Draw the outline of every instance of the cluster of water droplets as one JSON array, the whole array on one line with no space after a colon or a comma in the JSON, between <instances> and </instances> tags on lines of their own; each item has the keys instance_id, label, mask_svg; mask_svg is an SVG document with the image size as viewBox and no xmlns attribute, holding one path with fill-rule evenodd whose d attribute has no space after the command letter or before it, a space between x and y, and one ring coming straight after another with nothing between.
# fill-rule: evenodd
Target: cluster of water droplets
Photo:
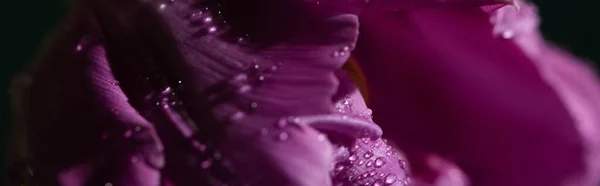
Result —
<instances>
[{"instance_id":1,"label":"cluster of water droplets","mask_svg":"<svg viewBox=\"0 0 600 186\"><path fill-rule=\"evenodd\" d=\"M333 52L332 56L335 57L343 57L349 55L354 48L354 45L345 45L338 49Z\"/></svg>"},{"instance_id":2,"label":"cluster of water droplets","mask_svg":"<svg viewBox=\"0 0 600 186\"><path fill-rule=\"evenodd\" d=\"M360 117L368 119L372 119L372 113L373 113L371 109L367 109L359 111L354 108L354 100L349 96L345 96L344 98L338 101L335 105L334 111L341 114L352 116Z\"/></svg>"},{"instance_id":3,"label":"cluster of water droplets","mask_svg":"<svg viewBox=\"0 0 600 186\"><path fill-rule=\"evenodd\" d=\"M382 140L372 140L368 138L364 138L356 141L345 160L338 162L335 166L332 175L335 183L342 185L354 185L377 186L391 185L394 184L410 185L411 181L407 174L408 172L407 163L405 160L401 160L398 154L387 143ZM402 171L392 168L397 165Z\"/></svg>"}]
</instances>

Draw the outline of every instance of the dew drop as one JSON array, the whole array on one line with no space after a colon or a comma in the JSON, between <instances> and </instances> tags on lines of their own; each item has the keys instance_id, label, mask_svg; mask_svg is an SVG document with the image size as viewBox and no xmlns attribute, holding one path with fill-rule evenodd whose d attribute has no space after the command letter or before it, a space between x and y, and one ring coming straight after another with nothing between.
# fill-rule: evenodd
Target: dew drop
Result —
<instances>
[{"instance_id":1,"label":"dew drop","mask_svg":"<svg viewBox=\"0 0 600 186\"><path fill-rule=\"evenodd\" d=\"M283 132L279 134L278 139L282 141L286 140L290 137L289 136L287 133Z\"/></svg>"},{"instance_id":2,"label":"dew drop","mask_svg":"<svg viewBox=\"0 0 600 186\"><path fill-rule=\"evenodd\" d=\"M245 85L241 86L238 90L238 93L244 93L248 92L253 88L249 85Z\"/></svg>"},{"instance_id":3,"label":"dew drop","mask_svg":"<svg viewBox=\"0 0 600 186\"><path fill-rule=\"evenodd\" d=\"M239 81L237 82L242 81L246 81L247 79L247 75L245 74L240 74L234 77L234 81Z\"/></svg>"},{"instance_id":4,"label":"dew drop","mask_svg":"<svg viewBox=\"0 0 600 186\"><path fill-rule=\"evenodd\" d=\"M368 162L364 165L367 167L369 167L373 166L373 163L375 163L371 160L367 161Z\"/></svg>"},{"instance_id":5,"label":"dew drop","mask_svg":"<svg viewBox=\"0 0 600 186\"><path fill-rule=\"evenodd\" d=\"M345 100L341 103L348 106L352 106L354 102L353 99L352 99L348 97L349 98L345 98Z\"/></svg>"},{"instance_id":6,"label":"dew drop","mask_svg":"<svg viewBox=\"0 0 600 186\"><path fill-rule=\"evenodd\" d=\"M357 160L358 157L355 155L351 155L348 159L348 160L353 161Z\"/></svg>"},{"instance_id":7,"label":"dew drop","mask_svg":"<svg viewBox=\"0 0 600 186\"><path fill-rule=\"evenodd\" d=\"M190 15L190 18L195 19L199 19L197 18L201 17L204 12L202 11L198 11L193 13Z\"/></svg>"},{"instance_id":8,"label":"dew drop","mask_svg":"<svg viewBox=\"0 0 600 186\"><path fill-rule=\"evenodd\" d=\"M289 119L286 121L293 124L297 124L300 123L300 118L291 116L287 118Z\"/></svg>"},{"instance_id":9,"label":"dew drop","mask_svg":"<svg viewBox=\"0 0 600 186\"><path fill-rule=\"evenodd\" d=\"M337 164L335 167L336 172L337 171L341 171L345 169L346 167L345 166L341 164Z\"/></svg>"},{"instance_id":10,"label":"dew drop","mask_svg":"<svg viewBox=\"0 0 600 186\"><path fill-rule=\"evenodd\" d=\"M383 186L383 183L379 180L375 181L372 185L373 186Z\"/></svg>"},{"instance_id":11,"label":"dew drop","mask_svg":"<svg viewBox=\"0 0 600 186\"><path fill-rule=\"evenodd\" d=\"M159 6L159 10L161 10L161 11L165 9L166 8L166 4L162 3L164 4L160 4Z\"/></svg>"},{"instance_id":12,"label":"dew drop","mask_svg":"<svg viewBox=\"0 0 600 186\"><path fill-rule=\"evenodd\" d=\"M406 185L411 185L412 181L410 177L407 177L403 179L403 183Z\"/></svg>"},{"instance_id":13,"label":"dew drop","mask_svg":"<svg viewBox=\"0 0 600 186\"><path fill-rule=\"evenodd\" d=\"M407 162L404 160L399 160L399 165L400 163L401 168L406 169L407 167Z\"/></svg>"},{"instance_id":14,"label":"dew drop","mask_svg":"<svg viewBox=\"0 0 600 186\"><path fill-rule=\"evenodd\" d=\"M377 171L375 170L371 170L369 173L370 176L375 176L377 173Z\"/></svg>"},{"instance_id":15,"label":"dew drop","mask_svg":"<svg viewBox=\"0 0 600 186\"><path fill-rule=\"evenodd\" d=\"M113 186L113 184L111 183L105 183L104 186Z\"/></svg>"},{"instance_id":16,"label":"dew drop","mask_svg":"<svg viewBox=\"0 0 600 186\"><path fill-rule=\"evenodd\" d=\"M137 127L134 127L135 132L140 132L141 131L141 127L139 126L135 126Z\"/></svg>"},{"instance_id":17,"label":"dew drop","mask_svg":"<svg viewBox=\"0 0 600 186\"><path fill-rule=\"evenodd\" d=\"M392 184L396 182L397 180L397 176L395 174L391 173L389 174L385 177L385 183L388 184Z\"/></svg>"},{"instance_id":18,"label":"dew drop","mask_svg":"<svg viewBox=\"0 0 600 186\"><path fill-rule=\"evenodd\" d=\"M245 114L242 112L238 112L234 113L231 117L231 120L235 121L240 120L245 117Z\"/></svg>"},{"instance_id":19,"label":"dew drop","mask_svg":"<svg viewBox=\"0 0 600 186\"><path fill-rule=\"evenodd\" d=\"M76 51L79 52L83 50L83 48L82 44L78 44L76 47Z\"/></svg>"},{"instance_id":20,"label":"dew drop","mask_svg":"<svg viewBox=\"0 0 600 186\"><path fill-rule=\"evenodd\" d=\"M205 23L213 22L211 21L213 20L212 17L206 17L204 20Z\"/></svg>"},{"instance_id":21,"label":"dew drop","mask_svg":"<svg viewBox=\"0 0 600 186\"><path fill-rule=\"evenodd\" d=\"M317 140L321 142L326 140L326 138L327 138L325 134L320 134L317 136Z\"/></svg>"},{"instance_id":22,"label":"dew drop","mask_svg":"<svg viewBox=\"0 0 600 186\"><path fill-rule=\"evenodd\" d=\"M379 168L380 167L381 167L386 163L384 158L382 157L378 157L375 161L375 167Z\"/></svg>"},{"instance_id":23,"label":"dew drop","mask_svg":"<svg viewBox=\"0 0 600 186\"><path fill-rule=\"evenodd\" d=\"M367 110L363 111L362 116L366 117L370 117L372 114L373 113L371 109L365 109Z\"/></svg>"},{"instance_id":24,"label":"dew drop","mask_svg":"<svg viewBox=\"0 0 600 186\"><path fill-rule=\"evenodd\" d=\"M192 143L192 145L198 149L198 150L202 152L206 150L207 147L205 147L207 146L199 142L194 140Z\"/></svg>"},{"instance_id":25,"label":"dew drop","mask_svg":"<svg viewBox=\"0 0 600 186\"><path fill-rule=\"evenodd\" d=\"M212 160L206 160L201 162L201 167L202 169L206 169L210 167L212 164Z\"/></svg>"},{"instance_id":26,"label":"dew drop","mask_svg":"<svg viewBox=\"0 0 600 186\"><path fill-rule=\"evenodd\" d=\"M181 81L176 82L179 84L180 84L183 82Z\"/></svg>"},{"instance_id":27,"label":"dew drop","mask_svg":"<svg viewBox=\"0 0 600 186\"><path fill-rule=\"evenodd\" d=\"M335 51L332 55L334 57L340 57L340 52L339 51Z\"/></svg>"},{"instance_id":28,"label":"dew drop","mask_svg":"<svg viewBox=\"0 0 600 186\"><path fill-rule=\"evenodd\" d=\"M359 160L357 163L357 165L362 165L366 162L363 160Z\"/></svg>"},{"instance_id":29,"label":"dew drop","mask_svg":"<svg viewBox=\"0 0 600 186\"><path fill-rule=\"evenodd\" d=\"M265 77L261 75L261 76L258 77L259 82L260 81L264 81Z\"/></svg>"},{"instance_id":30,"label":"dew drop","mask_svg":"<svg viewBox=\"0 0 600 186\"><path fill-rule=\"evenodd\" d=\"M252 102L250 105L251 108L254 109L258 107L258 104L256 102Z\"/></svg>"},{"instance_id":31,"label":"dew drop","mask_svg":"<svg viewBox=\"0 0 600 186\"><path fill-rule=\"evenodd\" d=\"M502 38L507 39L512 39L515 35L516 34L512 31L509 30L502 32Z\"/></svg>"},{"instance_id":32,"label":"dew drop","mask_svg":"<svg viewBox=\"0 0 600 186\"><path fill-rule=\"evenodd\" d=\"M366 178L369 177L369 172L364 172L361 176L362 178Z\"/></svg>"},{"instance_id":33,"label":"dew drop","mask_svg":"<svg viewBox=\"0 0 600 186\"><path fill-rule=\"evenodd\" d=\"M123 135L123 137L127 138L132 136L132 131L131 130L127 130Z\"/></svg>"},{"instance_id":34,"label":"dew drop","mask_svg":"<svg viewBox=\"0 0 600 186\"><path fill-rule=\"evenodd\" d=\"M209 33L215 33L217 31L217 27L215 26L211 26L208 30Z\"/></svg>"},{"instance_id":35,"label":"dew drop","mask_svg":"<svg viewBox=\"0 0 600 186\"><path fill-rule=\"evenodd\" d=\"M373 152L369 151L365 152L365 153L363 157L366 159L369 159L370 158L374 155Z\"/></svg>"}]
</instances>

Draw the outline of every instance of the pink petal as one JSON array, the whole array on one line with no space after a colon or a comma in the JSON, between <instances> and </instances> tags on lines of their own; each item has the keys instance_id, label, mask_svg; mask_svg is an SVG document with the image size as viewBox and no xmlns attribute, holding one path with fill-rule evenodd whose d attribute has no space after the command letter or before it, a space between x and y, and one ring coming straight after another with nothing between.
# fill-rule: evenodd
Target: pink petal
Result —
<instances>
[{"instance_id":1,"label":"pink petal","mask_svg":"<svg viewBox=\"0 0 600 186\"><path fill-rule=\"evenodd\" d=\"M598 132L593 132L589 135L582 135L579 120L570 113L574 109L568 106L553 83L548 81L538 64L547 61L531 57L522 45L495 35L488 15L479 8L466 9L429 9L392 13L363 13L361 20L362 28L356 51L358 60L364 68L370 88L372 108L377 114L375 121L380 124L388 138L393 139L406 154L413 165L416 176L430 174L431 168L427 166L425 154L435 154L457 165L468 177L472 185L513 185L517 186L546 185L561 185L581 174L590 175L596 172L584 164L591 163L590 158L597 151L590 139L581 138ZM597 85L593 83L583 84L584 90L597 90ZM579 98L593 106L597 99L583 96ZM593 115L600 114L597 110L587 109ZM565 64L578 64L573 59ZM597 121L586 126L599 126ZM595 78L588 78L587 82L596 82ZM585 180L598 178L584 176Z\"/></svg>"}]
</instances>

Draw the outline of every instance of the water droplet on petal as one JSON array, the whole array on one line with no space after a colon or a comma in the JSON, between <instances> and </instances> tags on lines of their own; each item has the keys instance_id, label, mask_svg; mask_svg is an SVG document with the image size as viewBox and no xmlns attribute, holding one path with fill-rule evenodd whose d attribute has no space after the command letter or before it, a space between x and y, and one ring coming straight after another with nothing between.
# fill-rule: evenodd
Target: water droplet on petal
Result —
<instances>
[{"instance_id":1,"label":"water droplet on petal","mask_svg":"<svg viewBox=\"0 0 600 186\"><path fill-rule=\"evenodd\" d=\"M339 51L335 51L332 55L334 57L340 57L340 52Z\"/></svg>"},{"instance_id":2,"label":"water droplet on petal","mask_svg":"<svg viewBox=\"0 0 600 186\"><path fill-rule=\"evenodd\" d=\"M135 132L140 132L141 131L141 127L139 126L135 126L137 127L134 127Z\"/></svg>"},{"instance_id":3,"label":"water droplet on petal","mask_svg":"<svg viewBox=\"0 0 600 186\"><path fill-rule=\"evenodd\" d=\"M512 39L515 35L516 34L512 31L509 30L502 32L502 38L507 39Z\"/></svg>"},{"instance_id":4,"label":"water droplet on petal","mask_svg":"<svg viewBox=\"0 0 600 186\"><path fill-rule=\"evenodd\" d=\"M161 10L161 11L165 9L167 5L165 4L160 4L159 6L159 10Z\"/></svg>"},{"instance_id":5,"label":"water droplet on petal","mask_svg":"<svg viewBox=\"0 0 600 186\"><path fill-rule=\"evenodd\" d=\"M327 137L326 136L325 134L320 134L317 136L317 140L323 142L321 141L325 141Z\"/></svg>"},{"instance_id":6,"label":"water droplet on petal","mask_svg":"<svg viewBox=\"0 0 600 186\"><path fill-rule=\"evenodd\" d=\"M258 104L256 102L252 102L250 105L251 108L254 109L258 107Z\"/></svg>"},{"instance_id":7,"label":"water droplet on petal","mask_svg":"<svg viewBox=\"0 0 600 186\"><path fill-rule=\"evenodd\" d=\"M111 183L105 183L104 186L113 186L113 184Z\"/></svg>"},{"instance_id":8,"label":"water droplet on petal","mask_svg":"<svg viewBox=\"0 0 600 186\"><path fill-rule=\"evenodd\" d=\"M247 75L245 74L240 74L234 77L234 81L246 81L247 79Z\"/></svg>"},{"instance_id":9,"label":"water droplet on petal","mask_svg":"<svg viewBox=\"0 0 600 186\"><path fill-rule=\"evenodd\" d=\"M370 160L364 165L367 167L371 167L372 166L374 162L371 160Z\"/></svg>"},{"instance_id":10,"label":"water droplet on petal","mask_svg":"<svg viewBox=\"0 0 600 186\"><path fill-rule=\"evenodd\" d=\"M335 167L336 172L337 171L341 171L345 169L345 166L341 164L337 164Z\"/></svg>"},{"instance_id":11,"label":"water droplet on petal","mask_svg":"<svg viewBox=\"0 0 600 186\"><path fill-rule=\"evenodd\" d=\"M289 118L288 116L287 122L294 124L296 124L300 123L300 118L291 116Z\"/></svg>"},{"instance_id":12,"label":"water droplet on petal","mask_svg":"<svg viewBox=\"0 0 600 186\"><path fill-rule=\"evenodd\" d=\"M127 138L132 136L132 131L131 130L127 130L123 135L123 137L126 137Z\"/></svg>"},{"instance_id":13,"label":"water droplet on petal","mask_svg":"<svg viewBox=\"0 0 600 186\"><path fill-rule=\"evenodd\" d=\"M212 17L206 17L204 20L205 23L213 22L211 21L213 20Z\"/></svg>"},{"instance_id":14,"label":"water droplet on petal","mask_svg":"<svg viewBox=\"0 0 600 186\"><path fill-rule=\"evenodd\" d=\"M79 52L83 50L83 48L82 44L78 44L76 47L76 51Z\"/></svg>"},{"instance_id":15,"label":"water droplet on petal","mask_svg":"<svg viewBox=\"0 0 600 186\"><path fill-rule=\"evenodd\" d=\"M202 152L206 150L207 147L205 147L207 146L199 142L194 140L192 143L192 145L198 149L198 150Z\"/></svg>"},{"instance_id":16,"label":"water droplet on petal","mask_svg":"<svg viewBox=\"0 0 600 186\"><path fill-rule=\"evenodd\" d=\"M374 155L373 152L369 151L365 152L365 153L363 157L366 159L369 159L370 158Z\"/></svg>"},{"instance_id":17,"label":"water droplet on petal","mask_svg":"<svg viewBox=\"0 0 600 186\"><path fill-rule=\"evenodd\" d=\"M410 177L406 177L406 179L405 177L403 181L405 185L411 185L412 181Z\"/></svg>"},{"instance_id":18,"label":"water droplet on petal","mask_svg":"<svg viewBox=\"0 0 600 186\"><path fill-rule=\"evenodd\" d=\"M212 164L212 160L206 160L201 162L201 167L202 169L206 169L210 167Z\"/></svg>"},{"instance_id":19,"label":"water droplet on petal","mask_svg":"<svg viewBox=\"0 0 600 186\"><path fill-rule=\"evenodd\" d=\"M363 117L367 117L370 118L372 114L373 113L371 109L367 109L361 114Z\"/></svg>"},{"instance_id":20,"label":"water droplet on petal","mask_svg":"<svg viewBox=\"0 0 600 186\"><path fill-rule=\"evenodd\" d=\"M282 141L287 140L289 136L287 133L283 132L279 134L278 139Z\"/></svg>"},{"instance_id":21,"label":"water droplet on petal","mask_svg":"<svg viewBox=\"0 0 600 186\"><path fill-rule=\"evenodd\" d=\"M406 169L407 167L407 162L404 160L399 160L399 165L400 163L401 168Z\"/></svg>"},{"instance_id":22,"label":"water droplet on petal","mask_svg":"<svg viewBox=\"0 0 600 186\"><path fill-rule=\"evenodd\" d=\"M379 168L380 167L381 167L386 163L384 158L382 157L378 157L375 161L375 167Z\"/></svg>"},{"instance_id":23,"label":"water droplet on petal","mask_svg":"<svg viewBox=\"0 0 600 186\"><path fill-rule=\"evenodd\" d=\"M375 181L372 185L373 186L383 186L383 183L379 180Z\"/></svg>"},{"instance_id":24,"label":"water droplet on petal","mask_svg":"<svg viewBox=\"0 0 600 186\"><path fill-rule=\"evenodd\" d=\"M253 88L249 85L245 85L241 86L238 90L238 93L244 93L248 92Z\"/></svg>"},{"instance_id":25,"label":"water droplet on petal","mask_svg":"<svg viewBox=\"0 0 600 186\"><path fill-rule=\"evenodd\" d=\"M396 182L397 180L397 176L395 174L391 173L389 174L385 177L385 183L388 184L392 184Z\"/></svg>"},{"instance_id":26,"label":"water droplet on petal","mask_svg":"<svg viewBox=\"0 0 600 186\"><path fill-rule=\"evenodd\" d=\"M357 165L362 165L366 162L363 160L359 160L357 163Z\"/></svg>"},{"instance_id":27,"label":"water droplet on petal","mask_svg":"<svg viewBox=\"0 0 600 186\"><path fill-rule=\"evenodd\" d=\"M234 113L231 117L231 120L238 121L236 120L240 120L245 117L245 114L242 112L238 112Z\"/></svg>"},{"instance_id":28,"label":"water droplet on petal","mask_svg":"<svg viewBox=\"0 0 600 186\"><path fill-rule=\"evenodd\" d=\"M208 28L208 32L211 33L215 33L217 31L217 27L216 26L212 26Z\"/></svg>"},{"instance_id":29,"label":"water droplet on petal","mask_svg":"<svg viewBox=\"0 0 600 186\"><path fill-rule=\"evenodd\" d=\"M352 155L350 156L349 156L348 160L353 161L355 161L358 157L356 155Z\"/></svg>"},{"instance_id":30,"label":"water droplet on petal","mask_svg":"<svg viewBox=\"0 0 600 186\"><path fill-rule=\"evenodd\" d=\"M371 170L369 173L370 176L375 176L377 173L377 171L375 170Z\"/></svg>"}]
</instances>

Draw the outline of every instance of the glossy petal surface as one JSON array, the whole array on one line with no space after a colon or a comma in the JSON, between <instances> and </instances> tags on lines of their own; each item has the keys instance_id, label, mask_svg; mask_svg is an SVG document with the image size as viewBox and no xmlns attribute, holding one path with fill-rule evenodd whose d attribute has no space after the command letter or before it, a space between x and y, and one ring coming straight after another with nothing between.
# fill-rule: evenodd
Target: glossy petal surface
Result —
<instances>
[{"instance_id":1,"label":"glossy petal surface","mask_svg":"<svg viewBox=\"0 0 600 186\"><path fill-rule=\"evenodd\" d=\"M549 80L540 64L553 63L549 58L533 58L527 48L531 43L512 39L514 35L494 34L494 28L486 11L479 8L457 8L453 9L428 9L391 13L363 13L361 19L361 35L357 44L358 60L365 71L370 89L370 99L373 109L377 114L375 121L380 124L388 137L395 140L413 164L413 174L433 183L443 171L431 165L428 154L437 154L443 161L452 162L467 175L472 185L563 185L582 178L580 172L593 173L588 164L590 152L597 152L597 148L588 144L598 139L582 138L582 123L572 115L573 110L561 95L560 87L557 92L556 80ZM532 12L525 12L525 16L506 14L510 16L523 16L516 21L525 21L512 28L533 32L535 23L527 22ZM586 73L586 84L584 89L597 90L597 82L591 73ZM572 58L561 58L562 65L579 67L579 61ZM588 120L587 128L598 128L598 121ZM579 114L594 111L590 108L585 111L574 111ZM594 95L581 99L595 101ZM539 49L548 47L542 44L535 46ZM598 177L587 177L583 180L594 179ZM513 7L503 7L502 12ZM515 24L509 21L504 26Z\"/></svg>"}]
</instances>

